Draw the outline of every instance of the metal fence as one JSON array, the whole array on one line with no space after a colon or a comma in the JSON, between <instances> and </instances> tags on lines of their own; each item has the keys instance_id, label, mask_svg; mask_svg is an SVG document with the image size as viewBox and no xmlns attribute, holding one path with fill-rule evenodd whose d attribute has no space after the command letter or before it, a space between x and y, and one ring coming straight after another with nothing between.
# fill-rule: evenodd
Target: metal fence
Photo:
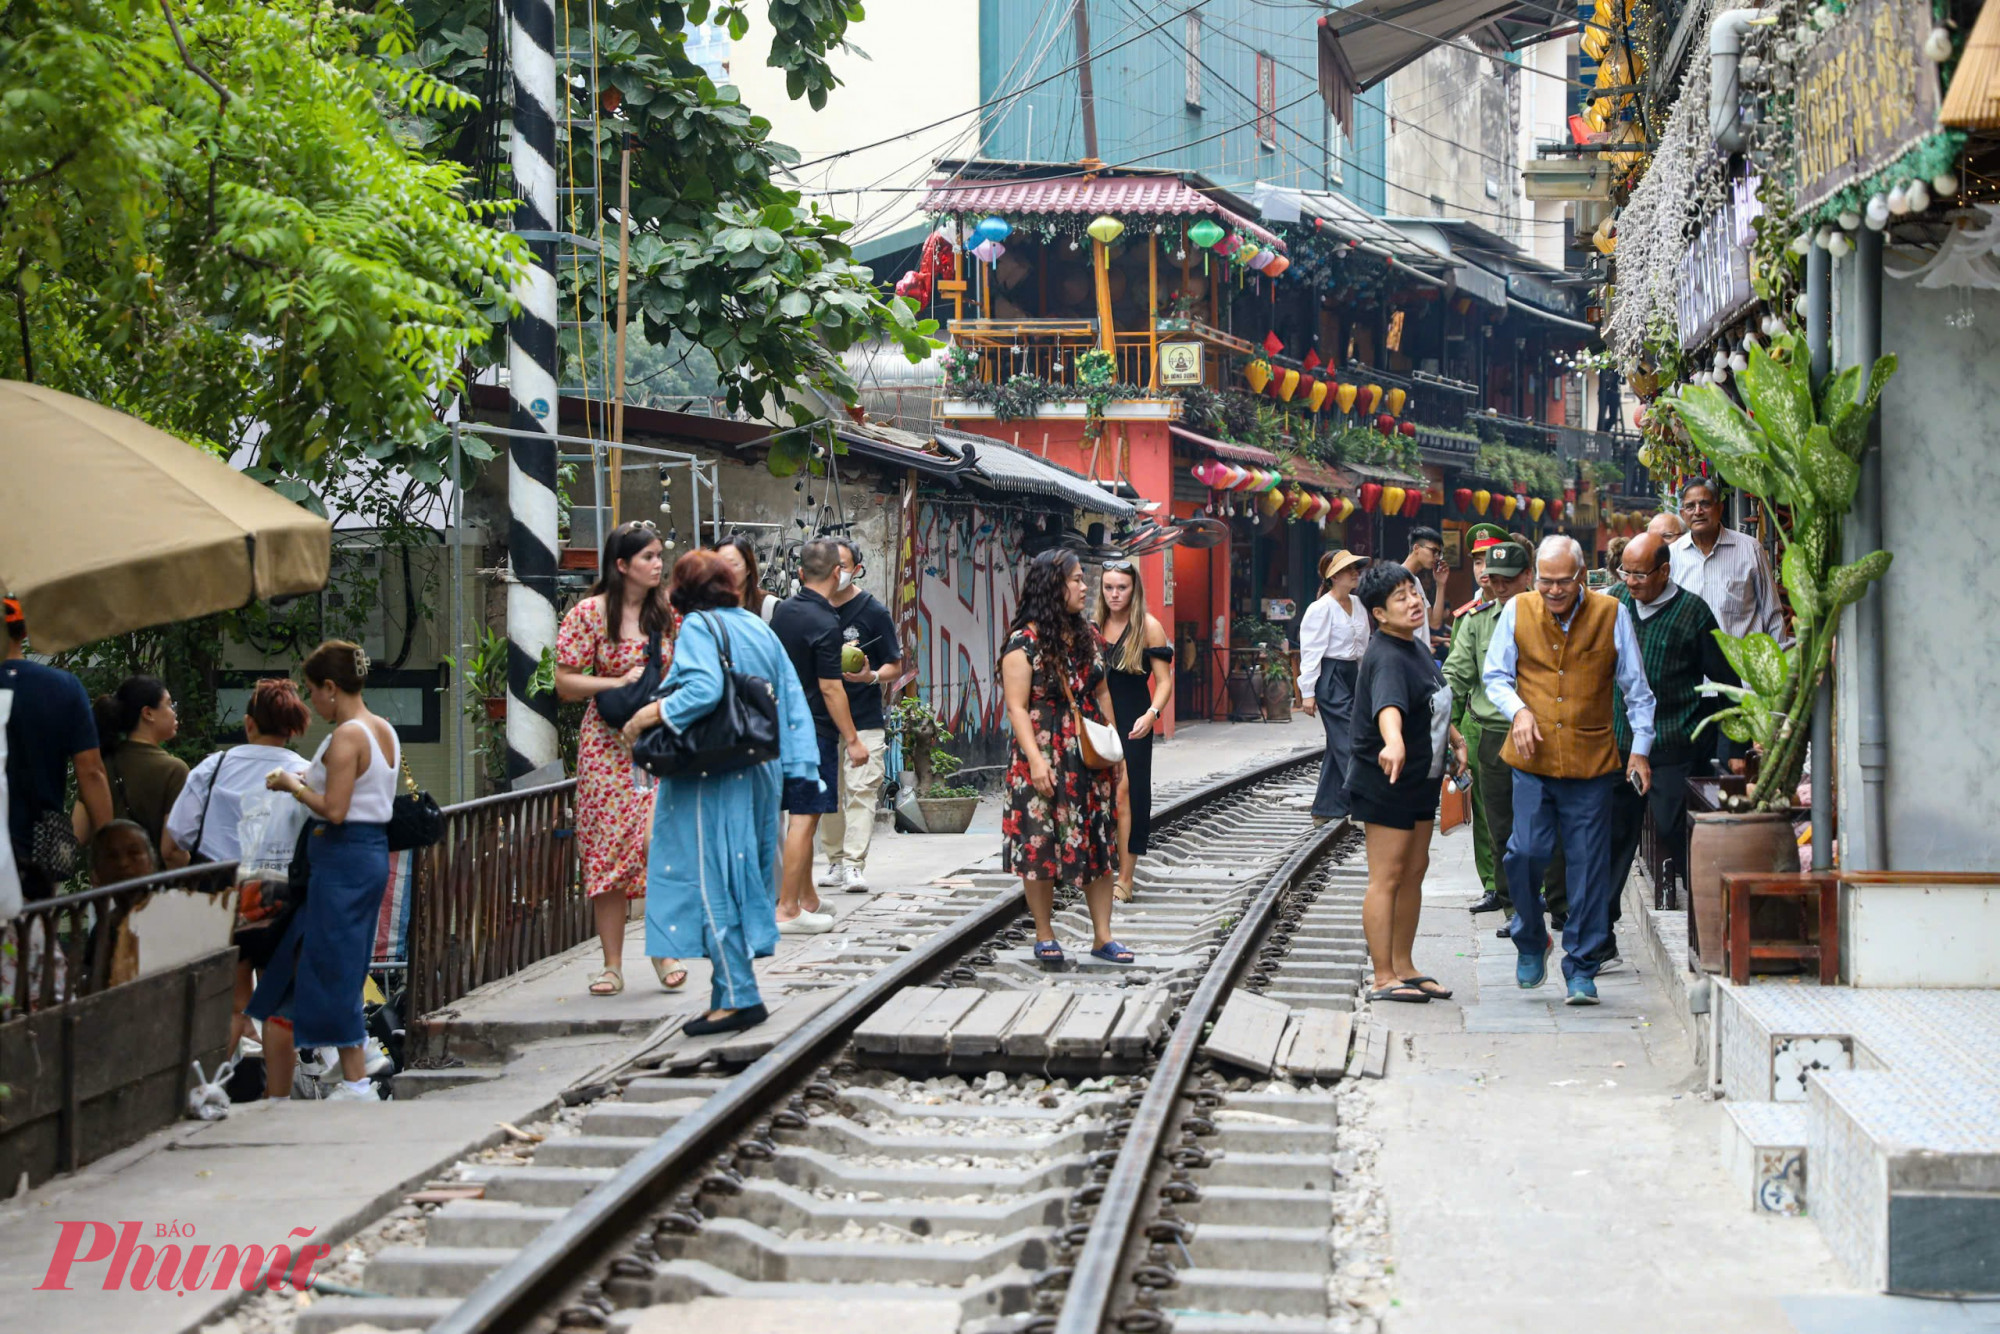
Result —
<instances>
[{"instance_id":1,"label":"metal fence","mask_svg":"<svg viewBox=\"0 0 2000 1334\"><path fill-rule=\"evenodd\" d=\"M574 824L576 783L561 784L444 807L445 833L438 843L416 855L409 933L409 1015L422 1015L443 1007L484 983L497 980L582 942L593 933L590 912L583 890ZM234 883L236 862L202 864L30 904L0 931L0 1021L101 992L123 980L116 959L122 924L154 893L165 890L224 891Z\"/></svg>"}]
</instances>

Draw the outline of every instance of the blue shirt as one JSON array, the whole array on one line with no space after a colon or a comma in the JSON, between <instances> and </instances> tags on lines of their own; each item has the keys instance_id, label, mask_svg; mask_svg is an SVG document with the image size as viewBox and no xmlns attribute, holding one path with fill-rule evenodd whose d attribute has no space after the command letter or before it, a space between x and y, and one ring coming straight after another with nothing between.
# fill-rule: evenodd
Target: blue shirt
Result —
<instances>
[{"instance_id":1,"label":"blue shirt","mask_svg":"<svg viewBox=\"0 0 2000 1334\"><path fill-rule=\"evenodd\" d=\"M24 659L0 662L0 691L11 691L13 698L6 724L9 831L17 847L28 848L35 822L46 811L64 811L68 767L74 755L99 748L90 699L80 681L70 673Z\"/></svg>"},{"instance_id":2,"label":"blue shirt","mask_svg":"<svg viewBox=\"0 0 2000 1334\"><path fill-rule=\"evenodd\" d=\"M1622 692L1633 734L1632 755L1649 756L1654 737L1655 700L1644 671L1643 659L1630 609L1620 602L1614 624L1614 643L1616 651L1616 683ZM1516 598L1504 605L1487 651L1481 682L1491 703L1510 721L1526 706L1516 691L1518 648L1516 641ZM1559 622L1566 634L1584 600L1581 593L1567 618Z\"/></svg>"}]
</instances>

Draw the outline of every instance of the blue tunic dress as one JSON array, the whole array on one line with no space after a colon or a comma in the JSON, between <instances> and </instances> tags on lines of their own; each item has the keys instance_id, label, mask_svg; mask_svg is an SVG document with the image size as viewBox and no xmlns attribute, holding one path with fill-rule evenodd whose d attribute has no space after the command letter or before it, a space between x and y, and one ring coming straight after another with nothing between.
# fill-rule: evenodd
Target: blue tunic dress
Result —
<instances>
[{"instance_id":1,"label":"blue tunic dress","mask_svg":"<svg viewBox=\"0 0 2000 1334\"><path fill-rule=\"evenodd\" d=\"M781 728L780 759L718 776L663 779L657 787L647 871L647 952L650 957L708 957L713 971L711 1008L735 1010L760 1003L750 960L772 955L778 940L775 915L782 835L780 797L784 778L818 780L819 754L813 721L798 678L776 635L756 615L734 608L688 616L682 621L673 663L661 687L663 723L679 731L714 710L722 695L720 647L706 620L719 617L727 631L735 670L769 680L778 698Z\"/></svg>"}]
</instances>

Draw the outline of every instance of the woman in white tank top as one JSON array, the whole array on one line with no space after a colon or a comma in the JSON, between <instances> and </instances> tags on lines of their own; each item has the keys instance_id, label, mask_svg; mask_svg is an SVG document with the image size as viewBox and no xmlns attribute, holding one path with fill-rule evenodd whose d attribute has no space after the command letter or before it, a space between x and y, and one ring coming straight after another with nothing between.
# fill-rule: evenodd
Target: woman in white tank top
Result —
<instances>
[{"instance_id":1,"label":"woman in white tank top","mask_svg":"<svg viewBox=\"0 0 2000 1334\"><path fill-rule=\"evenodd\" d=\"M391 725L368 710L362 693L369 662L359 645L337 640L322 644L304 663L311 708L334 728L303 775L276 770L267 779L267 787L291 793L313 816L305 833L310 866L305 903L293 916L246 1012L263 1025L268 1087L273 1097L289 1097L297 1046L338 1047L344 1081L330 1099L377 1100L364 1063L365 1024L361 1000L389 869L387 838L400 760L400 744Z\"/></svg>"}]
</instances>

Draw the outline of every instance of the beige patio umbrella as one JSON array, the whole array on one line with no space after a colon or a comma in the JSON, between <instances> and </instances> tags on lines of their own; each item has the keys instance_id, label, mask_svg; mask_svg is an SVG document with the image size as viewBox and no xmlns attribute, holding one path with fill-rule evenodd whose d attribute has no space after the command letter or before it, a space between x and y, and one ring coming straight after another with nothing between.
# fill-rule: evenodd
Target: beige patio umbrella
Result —
<instances>
[{"instance_id":1,"label":"beige patio umbrella","mask_svg":"<svg viewBox=\"0 0 2000 1334\"><path fill-rule=\"evenodd\" d=\"M115 634L242 606L256 599L310 592L325 586L330 560L331 525L211 455L124 413L36 384L0 379L0 589L21 600L34 649L51 653Z\"/></svg>"}]
</instances>

